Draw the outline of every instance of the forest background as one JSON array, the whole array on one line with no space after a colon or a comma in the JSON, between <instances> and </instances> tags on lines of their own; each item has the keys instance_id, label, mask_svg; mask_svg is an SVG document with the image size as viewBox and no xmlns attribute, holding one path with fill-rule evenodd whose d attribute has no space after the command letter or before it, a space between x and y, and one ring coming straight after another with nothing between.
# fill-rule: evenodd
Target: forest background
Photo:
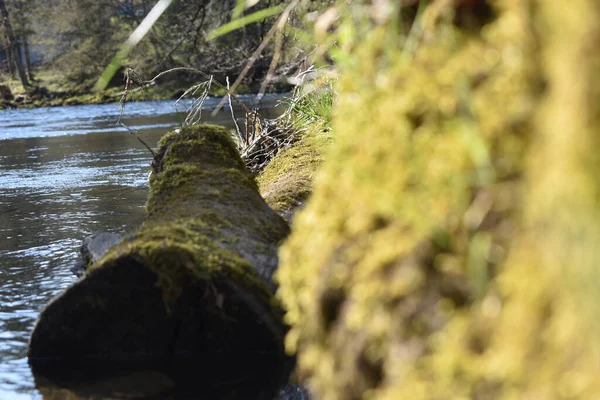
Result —
<instances>
[{"instance_id":1,"label":"forest background","mask_svg":"<svg viewBox=\"0 0 600 400\"><path fill-rule=\"evenodd\" d=\"M63 103L110 101L110 96L72 99L77 96L90 94L99 76L127 39L157 2L153 0L0 0L3 22L0 26L0 83L9 87L12 94L27 92L35 98L49 97L64 100ZM143 79L150 79L159 73L177 67L195 68L211 75L219 82L224 82L226 75L235 78L242 70L255 51L266 38L271 40L273 25L279 16L266 17L212 40L207 40L207 34L237 18L282 6L285 2L281 0L247 1L244 9L236 9L238 0L178 0L173 2L144 38L123 61L122 67L109 84L109 89L122 90L124 67L132 68ZM296 7L289 17L280 41L281 54L270 80L269 90L282 91L290 87L285 78L305 67L307 49L297 37L303 33L298 28L310 20L310 13L324 8L332 1L309 1L302 7ZM167 74L145 95L150 98L170 98L188 88L199 76L186 72ZM246 74L239 91L257 91L271 64L275 47L270 40Z\"/></svg>"}]
</instances>

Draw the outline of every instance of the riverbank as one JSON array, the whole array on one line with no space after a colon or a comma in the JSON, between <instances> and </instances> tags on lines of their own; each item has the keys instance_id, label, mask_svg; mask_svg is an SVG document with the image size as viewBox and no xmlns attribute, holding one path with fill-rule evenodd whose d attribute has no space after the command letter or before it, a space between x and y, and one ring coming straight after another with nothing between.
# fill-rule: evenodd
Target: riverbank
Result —
<instances>
[{"instance_id":1,"label":"riverbank","mask_svg":"<svg viewBox=\"0 0 600 400\"><path fill-rule=\"evenodd\" d=\"M96 92L91 89L69 88L63 84L57 83L56 78L50 78L42 73L40 79L36 81L34 86L25 89L15 80L8 79L0 81L0 110L7 109L26 109L42 107L54 107L75 105L119 103L125 96L127 101L177 100L192 86L199 83L188 80L171 80L159 83L153 82L149 85L133 84L126 92L124 83L120 77L116 77L111 87L105 90ZM252 81L247 83L239 84L234 93L242 95L256 93L260 90L261 81ZM277 83L269 87L268 93L283 93L291 91L292 86L285 83ZM214 84L209 88L208 95L214 97L226 95L226 91L218 85Z\"/></svg>"},{"instance_id":2,"label":"riverbank","mask_svg":"<svg viewBox=\"0 0 600 400\"><path fill-rule=\"evenodd\" d=\"M42 107L53 107L77 105L92 104L100 104L117 103L121 101L125 93L122 88L112 88L101 92L95 93L51 92L43 87L37 87L32 89L28 92L24 92L13 94L9 92L2 92L2 87L7 87L4 85L0 85L0 110L7 109L28 109ZM127 93L127 101L178 100L185 92L186 88L173 88L157 86L153 86ZM238 94L249 94L254 92L251 87L247 86L241 85L236 92ZM222 96L226 94L224 90L216 88L209 91L209 96ZM287 91L286 88L281 87L280 89L271 93L283 93ZM1 93L9 93L6 97Z\"/></svg>"}]
</instances>

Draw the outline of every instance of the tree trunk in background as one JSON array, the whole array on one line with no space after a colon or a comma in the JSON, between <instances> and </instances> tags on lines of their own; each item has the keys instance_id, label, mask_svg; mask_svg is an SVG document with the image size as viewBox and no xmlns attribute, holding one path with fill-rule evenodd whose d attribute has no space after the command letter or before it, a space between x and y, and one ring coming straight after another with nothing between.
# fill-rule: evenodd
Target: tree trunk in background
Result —
<instances>
[{"instance_id":1,"label":"tree trunk in background","mask_svg":"<svg viewBox=\"0 0 600 400\"><path fill-rule=\"evenodd\" d=\"M15 73L14 69L13 56L12 50L9 43L7 38L5 36L5 47L7 59L6 61L7 65L8 72L12 80L15 78Z\"/></svg>"},{"instance_id":2,"label":"tree trunk in background","mask_svg":"<svg viewBox=\"0 0 600 400\"><path fill-rule=\"evenodd\" d=\"M32 70L32 66L30 58L29 48L28 44L27 37L24 33L23 35L23 46L25 58L25 66L27 77L29 81L33 81L34 80L34 76Z\"/></svg>"},{"instance_id":3,"label":"tree trunk in background","mask_svg":"<svg viewBox=\"0 0 600 400\"><path fill-rule=\"evenodd\" d=\"M4 0L0 0L0 12L6 32L8 40L8 46L12 49L13 59L23 87L27 87L30 86L21 61L21 56L20 49L15 39L9 17L5 2Z\"/></svg>"},{"instance_id":4,"label":"tree trunk in background","mask_svg":"<svg viewBox=\"0 0 600 400\"><path fill-rule=\"evenodd\" d=\"M18 28L21 38L22 45L25 64L24 67L26 75L29 81L33 81L34 79L30 57L29 47L27 37L31 32L28 30L27 21L25 17L27 11L23 9L23 5L21 1L16 1L15 5L17 9L17 16L19 25Z\"/></svg>"}]
</instances>

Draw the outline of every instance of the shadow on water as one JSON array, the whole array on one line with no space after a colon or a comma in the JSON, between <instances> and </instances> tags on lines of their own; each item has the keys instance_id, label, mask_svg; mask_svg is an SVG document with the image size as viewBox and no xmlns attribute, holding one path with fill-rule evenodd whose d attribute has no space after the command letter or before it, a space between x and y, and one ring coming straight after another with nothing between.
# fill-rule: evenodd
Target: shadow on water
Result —
<instances>
[{"instance_id":1,"label":"shadow on water","mask_svg":"<svg viewBox=\"0 0 600 400\"><path fill-rule=\"evenodd\" d=\"M295 385L287 385L281 389L274 390L272 385L265 385L265 376L249 376L244 380L232 380L214 379L210 381L199 377L206 374L210 374L210 370L200 368L195 364L187 364L181 363L176 370L167 370L163 367L130 369L112 369L110 373L105 370L99 370L89 366L82 366L76 369L61 369L60 374L43 372L34 372L36 386L44 399L68 399L72 400L95 399L150 399L195 400L200 399L217 400L309 400L309 393L304 389Z\"/></svg>"},{"instance_id":2,"label":"shadow on water","mask_svg":"<svg viewBox=\"0 0 600 400\"><path fill-rule=\"evenodd\" d=\"M76 280L69 270L75 259L82 238L94 232L127 232L140 224L143 219L151 157L147 150L123 128L114 126L119 114L119 105L109 104L25 110L0 110L0 399L41 399L88 398L95 392L94 398L134 398L138 395L155 396L150 398L241 398L248 399L261 398L260 387L253 389L252 379L240 385L229 382L216 382L216 387L190 389L170 372L158 369L115 371L108 375L84 373L95 378L85 380L73 371L64 371L66 377L76 377L75 381L63 378L50 381L39 374L34 378L26 359L29 336L39 312L50 299ZM173 106L173 102L128 103L123 121L129 126L140 131L151 145L155 144L163 133L178 126L183 117ZM226 109L213 118L207 111L204 120L232 127L230 111ZM262 114L277 113L273 108L278 97L267 97L261 107ZM304 397L299 388L289 386L281 398L300 399ZM203 373L187 365L196 374ZM154 393L141 393L144 389ZM185 110L185 103L178 110Z\"/></svg>"},{"instance_id":3,"label":"shadow on water","mask_svg":"<svg viewBox=\"0 0 600 400\"><path fill-rule=\"evenodd\" d=\"M282 389L275 389L263 375L268 372L259 370L260 364L246 370L255 371L255 376L251 375L233 380L228 380L214 376L214 370L189 363L179 363L176 368L168 369L162 366L133 369L122 368L109 371L86 366L67 370L60 370L61 374L34 372L36 386L45 399L87 399L91 398L108 399L130 399L134 398L153 399L167 399L180 400L187 399L244 400L272 400L276 398L282 400L308 400L308 394L299 387L289 385Z\"/></svg>"}]
</instances>

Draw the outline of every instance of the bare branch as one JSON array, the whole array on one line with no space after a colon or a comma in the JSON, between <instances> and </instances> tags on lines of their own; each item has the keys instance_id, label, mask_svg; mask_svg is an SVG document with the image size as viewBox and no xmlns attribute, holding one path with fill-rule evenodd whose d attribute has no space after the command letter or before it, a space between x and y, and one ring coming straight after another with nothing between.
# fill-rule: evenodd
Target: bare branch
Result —
<instances>
[{"instance_id":1,"label":"bare branch","mask_svg":"<svg viewBox=\"0 0 600 400\"><path fill-rule=\"evenodd\" d=\"M143 144L152 155L153 156L153 160L154 162L152 163L153 167L158 159L156 154L152 149L141 137L138 132L130 128L126 125L123 123L119 121L118 123L130 132L139 142Z\"/></svg>"},{"instance_id":2,"label":"bare branch","mask_svg":"<svg viewBox=\"0 0 600 400\"><path fill-rule=\"evenodd\" d=\"M283 43L283 32L288 19L291 12L299 2L299 0L295 0L283 11L275 25L277 28L275 39L275 45L274 52L267 74L260 87L258 95L258 99L263 97L268 85L271 81L276 68L281 58Z\"/></svg>"}]
</instances>

